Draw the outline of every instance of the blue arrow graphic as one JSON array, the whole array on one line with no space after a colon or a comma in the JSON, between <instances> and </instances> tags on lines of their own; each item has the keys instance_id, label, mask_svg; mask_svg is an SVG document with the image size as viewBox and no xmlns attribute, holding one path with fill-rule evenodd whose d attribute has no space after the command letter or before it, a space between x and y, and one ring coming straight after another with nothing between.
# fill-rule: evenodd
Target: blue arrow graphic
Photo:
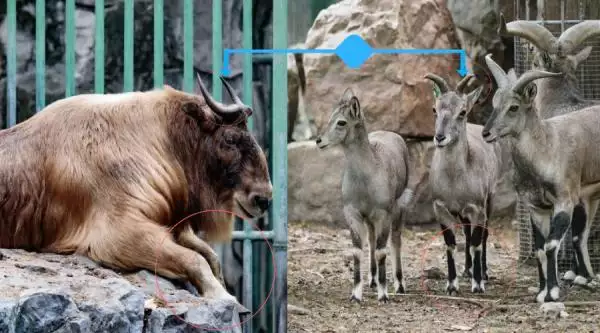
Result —
<instances>
[{"instance_id":1,"label":"blue arrow graphic","mask_svg":"<svg viewBox=\"0 0 600 333\"><path fill-rule=\"evenodd\" d=\"M225 49L224 54L222 74L229 75L229 58L231 54L236 53L265 54L282 54L293 53L316 54L336 54L349 68L358 69L372 54L424 54L422 55L434 54L438 55L443 54L460 54L460 62L458 72L461 77L465 76L468 72L466 65L466 51L462 49L374 49L363 39L358 35L352 34L342 41L336 49Z\"/></svg>"}]
</instances>

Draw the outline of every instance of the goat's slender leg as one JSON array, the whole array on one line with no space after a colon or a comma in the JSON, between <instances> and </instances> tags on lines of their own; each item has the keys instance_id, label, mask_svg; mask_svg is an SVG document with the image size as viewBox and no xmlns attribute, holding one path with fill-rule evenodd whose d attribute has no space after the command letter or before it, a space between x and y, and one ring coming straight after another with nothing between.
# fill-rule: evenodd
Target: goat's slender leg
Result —
<instances>
[{"instance_id":1,"label":"goat's slender leg","mask_svg":"<svg viewBox=\"0 0 600 333\"><path fill-rule=\"evenodd\" d=\"M397 294L405 293L406 290L403 278L402 262L401 255L402 241L402 237L403 221L401 216L394 220L391 229L390 243L392 262L392 271L394 275L394 292Z\"/></svg>"},{"instance_id":2,"label":"goat's slender leg","mask_svg":"<svg viewBox=\"0 0 600 333\"><path fill-rule=\"evenodd\" d=\"M363 239L367 232L366 227L360 212L350 205L346 205L343 209L344 215L350 229L351 237L353 248L353 259L354 263L353 280L353 287L352 294L350 301L362 302L362 291L363 285L361 277L361 263Z\"/></svg>"},{"instance_id":3,"label":"goat's slender leg","mask_svg":"<svg viewBox=\"0 0 600 333\"><path fill-rule=\"evenodd\" d=\"M471 237L471 221L461 216L459 216L462 224L465 237L465 268L461 276L471 278L472 276L472 258L470 253Z\"/></svg>"},{"instance_id":4,"label":"goat's slender leg","mask_svg":"<svg viewBox=\"0 0 600 333\"><path fill-rule=\"evenodd\" d=\"M541 303L557 301L560 295L560 288L558 282L558 276L557 257L559 248L566 232L570 225L575 204L570 198L566 198L555 203L553 214L548 235L544 245L544 251L547 259L546 264L547 281L546 286L548 292L543 298L538 293L537 301Z\"/></svg>"},{"instance_id":5,"label":"goat's slender leg","mask_svg":"<svg viewBox=\"0 0 600 333\"><path fill-rule=\"evenodd\" d=\"M177 241L179 244L195 251L202 255L207 261L214 275L224 284L221 268L220 262L218 256L214 250L204 240L200 239L197 235L193 233L192 226L186 225L183 229L177 236Z\"/></svg>"},{"instance_id":6,"label":"goat's slender leg","mask_svg":"<svg viewBox=\"0 0 600 333\"><path fill-rule=\"evenodd\" d=\"M387 244L389 239L391 223L390 222L391 215L384 210L377 210L369 216L369 221L374 225L375 239L375 256L377 267L377 274L376 278L377 286L378 301L383 302L387 302L389 299L387 289L386 267L387 249Z\"/></svg>"},{"instance_id":7,"label":"goat's slender leg","mask_svg":"<svg viewBox=\"0 0 600 333\"><path fill-rule=\"evenodd\" d=\"M590 280L594 278L594 273L591 264L589 256L587 244L590 230L592 224L598 207L598 200L582 199L581 204L575 206L573 214L573 221L571 222L573 247L575 253L576 275L572 282L578 285L586 285ZM566 276L568 272L564 274Z\"/></svg>"},{"instance_id":8,"label":"goat's slender leg","mask_svg":"<svg viewBox=\"0 0 600 333\"><path fill-rule=\"evenodd\" d=\"M461 213L461 215L466 217L470 221L476 221L473 225L471 239L471 245L469 249L472 259L472 270L473 274L471 282L472 282L472 286L471 291L474 293L485 293L485 288L483 278L482 254L483 250L483 237L485 229L486 214L483 208L472 204L467 204Z\"/></svg>"},{"instance_id":9,"label":"goat's slender leg","mask_svg":"<svg viewBox=\"0 0 600 333\"><path fill-rule=\"evenodd\" d=\"M368 224L369 242L369 251L370 267L369 274L370 288L376 288L377 284L376 282L377 268L376 257L375 259L376 240L374 226L370 223Z\"/></svg>"},{"instance_id":10,"label":"goat's slender leg","mask_svg":"<svg viewBox=\"0 0 600 333\"><path fill-rule=\"evenodd\" d=\"M488 274L487 257L487 242L489 231L488 229L489 217L486 221L483 232L482 247L483 245L482 260L482 277L484 282L487 282L489 278Z\"/></svg>"},{"instance_id":11,"label":"goat's slender leg","mask_svg":"<svg viewBox=\"0 0 600 333\"><path fill-rule=\"evenodd\" d=\"M536 252L536 256L537 260L539 285L536 300L540 297L544 299L548 291L546 287L547 285L547 275L546 266L547 258L544 250L545 236L548 232L550 219L550 211L548 210L536 208L530 206L529 211L531 227L534 243L534 248Z\"/></svg>"},{"instance_id":12,"label":"goat's slender leg","mask_svg":"<svg viewBox=\"0 0 600 333\"><path fill-rule=\"evenodd\" d=\"M439 200L435 200L433 204L433 208L436 219L440 225L443 232L444 239L447 247L446 251L447 257L448 275L447 277L448 281L445 289L448 294L457 293L459 289L459 285L456 272L456 267L454 258L454 254L456 250L456 241L454 233L452 229L453 227L453 223L456 219L449 211L443 202Z\"/></svg>"},{"instance_id":13,"label":"goat's slender leg","mask_svg":"<svg viewBox=\"0 0 600 333\"><path fill-rule=\"evenodd\" d=\"M210 266L204 257L194 251L176 243L170 233L164 228L151 221L130 221L120 224L98 223L98 230L94 230L94 235L89 244L89 257L111 268L126 270L144 269L157 272L161 276L172 279L184 279L189 281L203 297L230 300L239 304L235 297L228 293L224 287L212 273Z\"/></svg>"}]
</instances>

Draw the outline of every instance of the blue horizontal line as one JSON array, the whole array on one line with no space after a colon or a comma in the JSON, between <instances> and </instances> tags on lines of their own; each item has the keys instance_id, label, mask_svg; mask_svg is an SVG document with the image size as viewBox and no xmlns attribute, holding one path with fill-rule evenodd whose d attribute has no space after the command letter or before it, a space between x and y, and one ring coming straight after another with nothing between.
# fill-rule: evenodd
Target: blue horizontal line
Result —
<instances>
[{"instance_id":1,"label":"blue horizontal line","mask_svg":"<svg viewBox=\"0 0 600 333\"><path fill-rule=\"evenodd\" d=\"M233 53L268 54L277 54L298 53L309 53L318 54L331 53L335 53L335 49L224 49L224 53L228 54Z\"/></svg>"},{"instance_id":2,"label":"blue horizontal line","mask_svg":"<svg viewBox=\"0 0 600 333\"><path fill-rule=\"evenodd\" d=\"M372 53L389 54L461 54L465 52L464 50L460 49L372 49Z\"/></svg>"}]
</instances>

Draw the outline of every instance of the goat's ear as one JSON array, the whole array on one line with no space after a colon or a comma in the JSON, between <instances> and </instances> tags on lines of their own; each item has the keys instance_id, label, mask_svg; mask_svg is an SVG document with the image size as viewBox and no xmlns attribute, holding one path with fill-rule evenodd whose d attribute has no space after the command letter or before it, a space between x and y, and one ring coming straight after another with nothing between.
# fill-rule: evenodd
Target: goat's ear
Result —
<instances>
[{"instance_id":1,"label":"goat's ear","mask_svg":"<svg viewBox=\"0 0 600 333\"><path fill-rule=\"evenodd\" d=\"M350 102L352 98L355 98L355 95L353 91L350 87L349 87L344 90L344 91L341 98L341 101L346 102Z\"/></svg>"},{"instance_id":2,"label":"goat's ear","mask_svg":"<svg viewBox=\"0 0 600 333\"><path fill-rule=\"evenodd\" d=\"M357 97L353 96L350 100L349 102L350 110L350 114L353 118L358 119L362 118L362 113L360 107L360 103Z\"/></svg>"},{"instance_id":3,"label":"goat's ear","mask_svg":"<svg viewBox=\"0 0 600 333\"><path fill-rule=\"evenodd\" d=\"M485 86L481 85L480 86L467 95L469 109L473 107L478 101L481 96L484 87Z\"/></svg>"},{"instance_id":4,"label":"goat's ear","mask_svg":"<svg viewBox=\"0 0 600 333\"><path fill-rule=\"evenodd\" d=\"M531 82L525 87L523 91L523 95L527 100L529 102L533 101L537 93L537 85L533 82Z\"/></svg>"},{"instance_id":5,"label":"goat's ear","mask_svg":"<svg viewBox=\"0 0 600 333\"><path fill-rule=\"evenodd\" d=\"M576 67L587 59L591 53L592 49L592 46L588 46L584 48L581 51L574 55L570 56L569 57L572 62L573 62L573 66Z\"/></svg>"}]
</instances>

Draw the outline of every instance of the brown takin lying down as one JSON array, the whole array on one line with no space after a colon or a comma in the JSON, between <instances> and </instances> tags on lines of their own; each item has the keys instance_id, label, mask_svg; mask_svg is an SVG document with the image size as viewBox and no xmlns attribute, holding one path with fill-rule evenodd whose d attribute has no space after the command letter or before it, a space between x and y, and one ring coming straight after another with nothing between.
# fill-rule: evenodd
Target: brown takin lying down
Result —
<instances>
[{"instance_id":1,"label":"brown takin lying down","mask_svg":"<svg viewBox=\"0 0 600 333\"><path fill-rule=\"evenodd\" d=\"M34 116L11 128L0 131L0 247L66 254L76 253L84 255L108 267L125 271L148 269L168 278L189 280L203 297L235 300L219 282L222 278L218 258L207 242L230 240L235 216L224 213L204 213L176 224L188 215L204 210L228 210L244 218L255 218L265 214L272 196L272 188L265 155L247 127L247 117L253 112L235 96L230 86L221 78L235 104L225 105L213 100L198 76L198 83L203 96L186 93L167 86L162 90L113 94L83 94L56 101Z\"/></svg>"}]
</instances>

